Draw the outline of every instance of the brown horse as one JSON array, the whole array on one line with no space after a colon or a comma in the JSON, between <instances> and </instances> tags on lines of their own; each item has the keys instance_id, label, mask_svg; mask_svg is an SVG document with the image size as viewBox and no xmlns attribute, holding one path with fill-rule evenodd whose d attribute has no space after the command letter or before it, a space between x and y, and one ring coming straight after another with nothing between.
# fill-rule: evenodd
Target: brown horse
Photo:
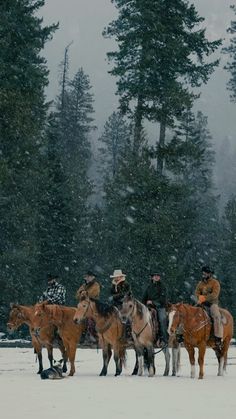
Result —
<instances>
[{"instance_id":1,"label":"brown horse","mask_svg":"<svg viewBox=\"0 0 236 419\"><path fill-rule=\"evenodd\" d=\"M116 368L115 376L121 375L122 370L122 366L125 360L125 344L123 339L124 333L124 325L123 325L118 311L116 307L110 306L92 298L88 298L87 296L83 296L79 304L78 304L76 312L74 316L74 322L80 324L84 319L89 318L93 319L95 321L99 339L99 343L103 352L103 367L99 376L106 376L108 366L112 353L112 347L114 352L114 357Z\"/></svg>"},{"instance_id":2,"label":"brown horse","mask_svg":"<svg viewBox=\"0 0 236 419\"><path fill-rule=\"evenodd\" d=\"M194 307L187 304L179 303L171 306L169 313L169 326L168 331L170 335L175 334L178 329L183 333L184 340L184 344L188 352L191 366L191 378L195 377L195 348L198 348L199 354L198 361L200 369L199 372L199 379L202 379L204 375L204 370L203 370L206 347L212 347L216 354L218 361L218 375L221 376L226 369L228 348L233 335L233 319L231 314L225 309L220 309L222 317L224 333L223 334L223 341L221 349L215 345L215 341L212 332L212 321L204 309L200 307Z\"/></svg>"},{"instance_id":3,"label":"brown horse","mask_svg":"<svg viewBox=\"0 0 236 419\"><path fill-rule=\"evenodd\" d=\"M143 368L144 358L149 372L149 376L153 376L155 372L154 357L154 349L156 342L156 332L154 323L149 309L139 301L133 297L131 292L124 297L121 311L121 315L130 320L132 333L136 354L136 364L132 375L143 375ZM175 376L179 369L180 351L180 345L173 341L172 344L172 375ZM170 363L170 354L168 346L163 348L163 352L165 356L166 365L165 366L164 376L169 375Z\"/></svg>"},{"instance_id":4,"label":"brown horse","mask_svg":"<svg viewBox=\"0 0 236 419\"><path fill-rule=\"evenodd\" d=\"M48 357L51 367L53 367L53 345L57 344L61 351L64 363L63 364L63 372L67 371L66 363L67 359L66 352L62 341L56 333L56 329L53 325L49 325L42 330L40 332L37 336L33 333L32 327L32 323L34 314L34 306L25 306L17 304L12 304L7 325L8 329L10 332L18 329L23 323L28 325L32 340L32 344L37 355L39 364L39 368L38 375L43 371L42 352L43 345L47 348L48 353Z\"/></svg>"},{"instance_id":5,"label":"brown horse","mask_svg":"<svg viewBox=\"0 0 236 419\"><path fill-rule=\"evenodd\" d=\"M77 308L71 307L67 307L59 305L50 305L46 302L40 303L35 305L34 313L33 324L34 333L38 334L42 330L49 325L53 325L58 328L58 332L61 337L66 350L67 355L70 362L70 370L69 375L73 376L75 372L75 364L74 364L77 346L82 334L85 329L85 324L76 325L73 320Z\"/></svg>"}]
</instances>

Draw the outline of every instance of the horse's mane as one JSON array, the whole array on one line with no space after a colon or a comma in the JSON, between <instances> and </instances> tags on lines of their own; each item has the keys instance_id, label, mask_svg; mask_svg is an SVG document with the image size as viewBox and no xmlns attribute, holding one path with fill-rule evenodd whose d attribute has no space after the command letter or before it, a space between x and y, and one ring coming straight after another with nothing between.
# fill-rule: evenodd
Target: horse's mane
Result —
<instances>
[{"instance_id":1,"label":"horse's mane","mask_svg":"<svg viewBox=\"0 0 236 419\"><path fill-rule=\"evenodd\" d=\"M106 303L104 303L96 299L92 298L89 299L96 304L95 305L95 306L98 313L99 314L103 317L108 317L112 314L116 312L116 307L114 306L112 306Z\"/></svg>"},{"instance_id":2,"label":"horse's mane","mask_svg":"<svg viewBox=\"0 0 236 419\"><path fill-rule=\"evenodd\" d=\"M141 318L139 319L142 319L144 314L143 311L143 306L141 302L137 300L135 300L136 302L137 315Z\"/></svg>"}]
</instances>

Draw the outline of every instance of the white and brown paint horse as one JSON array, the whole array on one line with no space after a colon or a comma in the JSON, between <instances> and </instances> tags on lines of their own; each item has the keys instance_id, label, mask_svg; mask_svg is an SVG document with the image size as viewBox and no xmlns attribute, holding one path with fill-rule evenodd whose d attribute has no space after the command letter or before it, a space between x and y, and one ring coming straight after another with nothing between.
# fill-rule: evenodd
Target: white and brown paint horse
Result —
<instances>
[{"instance_id":1,"label":"white and brown paint horse","mask_svg":"<svg viewBox=\"0 0 236 419\"><path fill-rule=\"evenodd\" d=\"M148 368L149 376L153 376L155 374L154 353L154 348L156 345L156 332L152 317L149 309L139 301L133 297L131 293L129 293L124 297L121 314L123 316L131 322L131 327L135 350L136 352L136 364L134 368L133 375L143 375L144 357ZM172 352L172 375L174 376L178 373L180 358L180 345L175 341L171 342ZM170 354L168 345L162 349L165 357L165 367L164 376L168 376L170 368Z\"/></svg>"}]
</instances>

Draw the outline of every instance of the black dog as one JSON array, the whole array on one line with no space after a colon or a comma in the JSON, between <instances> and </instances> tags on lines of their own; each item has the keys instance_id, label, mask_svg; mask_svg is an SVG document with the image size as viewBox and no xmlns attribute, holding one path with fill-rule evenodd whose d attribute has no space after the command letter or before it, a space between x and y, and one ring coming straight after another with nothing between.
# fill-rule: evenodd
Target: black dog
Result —
<instances>
[{"instance_id":1,"label":"black dog","mask_svg":"<svg viewBox=\"0 0 236 419\"><path fill-rule=\"evenodd\" d=\"M61 364L59 364L52 367L50 368L42 371L40 375L41 375L41 379L60 379L64 378L62 374L62 369Z\"/></svg>"}]
</instances>

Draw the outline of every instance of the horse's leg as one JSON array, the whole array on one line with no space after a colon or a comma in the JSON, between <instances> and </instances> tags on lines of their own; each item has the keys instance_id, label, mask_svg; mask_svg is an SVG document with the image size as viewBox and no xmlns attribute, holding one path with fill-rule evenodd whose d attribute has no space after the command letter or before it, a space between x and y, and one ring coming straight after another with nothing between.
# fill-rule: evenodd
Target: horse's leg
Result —
<instances>
[{"instance_id":1,"label":"horse's leg","mask_svg":"<svg viewBox=\"0 0 236 419\"><path fill-rule=\"evenodd\" d=\"M121 374L122 370L122 364L120 356L120 350L119 345L115 345L114 347L113 345L114 355L114 360L116 365L116 369L115 376L117 376Z\"/></svg>"},{"instance_id":2,"label":"horse's leg","mask_svg":"<svg viewBox=\"0 0 236 419\"><path fill-rule=\"evenodd\" d=\"M165 358L165 368L163 376L167 376L169 375L170 363L170 352L168 346L163 349L163 350Z\"/></svg>"},{"instance_id":3,"label":"horse's leg","mask_svg":"<svg viewBox=\"0 0 236 419\"><path fill-rule=\"evenodd\" d=\"M43 370L42 352L42 347L40 343L38 341L33 335L32 337L32 344L34 348L34 351L37 355L39 365L39 369L37 373L38 374L40 374Z\"/></svg>"},{"instance_id":4,"label":"horse's leg","mask_svg":"<svg viewBox=\"0 0 236 419\"><path fill-rule=\"evenodd\" d=\"M185 344L185 346L188 352L190 362L191 366L191 378L195 378L195 352L194 347L188 344Z\"/></svg>"},{"instance_id":5,"label":"horse's leg","mask_svg":"<svg viewBox=\"0 0 236 419\"><path fill-rule=\"evenodd\" d=\"M63 365L62 369L63 373L66 373L67 371L67 364L68 358L66 350L64 345L62 339L58 339L58 342L59 348L61 352L63 360Z\"/></svg>"},{"instance_id":6,"label":"horse's leg","mask_svg":"<svg viewBox=\"0 0 236 419\"><path fill-rule=\"evenodd\" d=\"M106 343L104 343L103 346L103 367L100 373L100 376L106 376L107 374L107 370L108 366L112 353L111 349L111 345Z\"/></svg>"},{"instance_id":7,"label":"horse's leg","mask_svg":"<svg viewBox=\"0 0 236 419\"><path fill-rule=\"evenodd\" d=\"M180 356L180 344L179 347L172 347L172 376L176 376L178 372L179 368Z\"/></svg>"},{"instance_id":8,"label":"horse's leg","mask_svg":"<svg viewBox=\"0 0 236 419\"><path fill-rule=\"evenodd\" d=\"M53 366L53 345L51 344L47 344L45 345L48 353L48 357L51 369Z\"/></svg>"},{"instance_id":9,"label":"horse's leg","mask_svg":"<svg viewBox=\"0 0 236 419\"><path fill-rule=\"evenodd\" d=\"M154 353L153 346L150 346L146 348L147 352L148 364L148 370L149 374L148 375L149 377L153 377L155 373L154 357Z\"/></svg>"},{"instance_id":10,"label":"horse's leg","mask_svg":"<svg viewBox=\"0 0 236 419\"><path fill-rule=\"evenodd\" d=\"M198 347L199 353L198 359L199 367L199 379L203 379L204 373L204 360L206 349L206 342L202 342Z\"/></svg>"},{"instance_id":11,"label":"horse's leg","mask_svg":"<svg viewBox=\"0 0 236 419\"><path fill-rule=\"evenodd\" d=\"M138 360L138 375L141 376L143 375L144 362L143 351L144 351L143 347L139 346L137 346L136 349Z\"/></svg>"}]
</instances>

